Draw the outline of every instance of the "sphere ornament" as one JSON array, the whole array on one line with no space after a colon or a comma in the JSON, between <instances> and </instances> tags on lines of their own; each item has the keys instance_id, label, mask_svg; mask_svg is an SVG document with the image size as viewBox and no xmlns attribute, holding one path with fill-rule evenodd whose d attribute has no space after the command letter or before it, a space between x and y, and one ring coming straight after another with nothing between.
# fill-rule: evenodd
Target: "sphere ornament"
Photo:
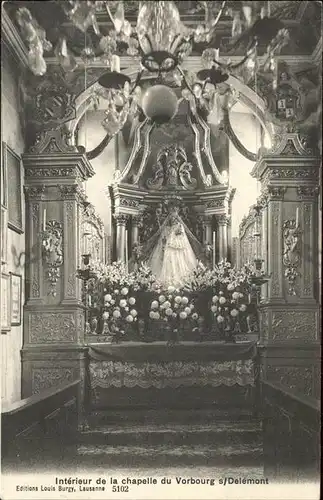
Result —
<instances>
[{"instance_id":1,"label":"sphere ornament","mask_svg":"<svg viewBox=\"0 0 323 500\"><path fill-rule=\"evenodd\" d=\"M148 89L143 96L141 106L145 116L155 123L160 124L166 123L172 120L178 111L178 99L175 92L170 88L164 85L154 85Z\"/></svg>"}]
</instances>

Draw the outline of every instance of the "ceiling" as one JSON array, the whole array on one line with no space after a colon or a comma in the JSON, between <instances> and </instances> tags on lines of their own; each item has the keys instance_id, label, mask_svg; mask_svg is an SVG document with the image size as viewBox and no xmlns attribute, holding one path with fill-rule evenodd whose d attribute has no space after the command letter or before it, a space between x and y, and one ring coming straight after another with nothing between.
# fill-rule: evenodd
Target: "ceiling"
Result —
<instances>
[{"instance_id":1,"label":"ceiling","mask_svg":"<svg viewBox=\"0 0 323 500\"><path fill-rule=\"evenodd\" d=\"M85 46L92 47L96 54L100 55L98 44L99 39L91 27L85 34L69 22L62 6L67 3L63 1L18 1L4 2L4 7L12 21L19 31L19 27L16 21L15 16L17 9L24 6L28 8L41 26L46 30L47 37L54 48L60 35L66 34L69 49L78 57ZM282 49L282 55L304 55L312 53L321 35L321 2L311 1L271 1L271 16L281 19L289 30L290 36L290 43ZM244 50L243 46L236 48L234 53L230 52L228 45L230 38L232 19L228 17L223 16L217 27L216 34L211 45L220 49L220 54L240 55ZM188 25L197 25L204 18L204 13L200 8L200 2L194 1L178 1L177 4L183 21ZM97 16L101 34L106 35L112 27L106 12L102 10ZM126 1L126 18L135 24L139 1ZM194 44L193 55L201 54L204 48L204 44ZM119 46L120 55L125 54L126 47ZM260 47L259 52L265 49ZM47 56L53 56L49 52ZM234 3L229 1L228 5ZM239 2L235 1L235 5Z\"/></svg>"}]
</instances>

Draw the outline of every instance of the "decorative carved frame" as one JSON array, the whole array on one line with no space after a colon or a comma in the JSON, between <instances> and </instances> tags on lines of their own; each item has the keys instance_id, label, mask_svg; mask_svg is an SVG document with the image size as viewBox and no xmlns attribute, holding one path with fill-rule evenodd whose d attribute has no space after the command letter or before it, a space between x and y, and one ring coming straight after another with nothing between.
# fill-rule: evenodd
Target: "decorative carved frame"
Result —
<instances>
[{"instance_id":1,"label":"decorative carved frame","mask_svg":"<svg viewBox=\"0 0 323 500\"><path fill-rule=\"evenodd\" d=\"M7 194L8 222L8 227L21 235L24 232L23 225L22 192L22 176L21 159L19 155L4 142L2 143L3 153L3 170L5 171L5 175L4 179L7 183L7 187L5 191ZM8 163L9 159L15 162L15 164L11 166L17 169L18 186L15 185L11 185L9 175L10 172ZM14 199L13 193L18 197L17 198L17 202L18 206L17 210L16 217L13 216L14 207L12 207L11 203ZM9 185L13 190L12 194L9 194Z\"/></svg>"},{"instance_id":2,"label":"decorative carved frame","mask_svg":"<svg viewBox=\"0 0 323 500\"><path fill-rule=\"evenodd\" d=\"M11 326L20 326L22 319L22 276L14 273L10 273L10 294L11 298L10 302L11 308ZM17 310L17 318L15 318L14 307L16 300L18 301ZM14 295L17 289L16 298Z\"/></svg>"},{"instance_id":3,"label":"decorative carved frame","mask_svg":"<svg viewBox=\"0 0 323 500\"><path fill-rule=\"evenodd\" d=\"M9 274L1 273L1 333L7 334L6 333L11 330L11 305L10 301L11 297L10 288L10 278Z\"/></svg>"}]
</instances>

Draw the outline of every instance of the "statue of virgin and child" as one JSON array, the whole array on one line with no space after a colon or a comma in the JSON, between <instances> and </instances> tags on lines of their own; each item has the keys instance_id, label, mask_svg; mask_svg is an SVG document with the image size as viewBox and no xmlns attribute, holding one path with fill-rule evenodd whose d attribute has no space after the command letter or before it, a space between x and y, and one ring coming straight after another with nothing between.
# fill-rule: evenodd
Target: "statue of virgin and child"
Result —
<instances>
[{"instance_id":1,"label":"statue of virgin and child","mask_svg":"<svg viewBox=\"0 0 323 500\"><path fill-rule=\"evenodd\" d=\"M157 280L164 285L180 286L184 284L186 279L196 268L204 256L204 250L201 244L189 229L180 216L177 207L173 207L160 227L158 231L154 234L143 248L141 259L149 266Z\"/></svg>"}]
</instances>

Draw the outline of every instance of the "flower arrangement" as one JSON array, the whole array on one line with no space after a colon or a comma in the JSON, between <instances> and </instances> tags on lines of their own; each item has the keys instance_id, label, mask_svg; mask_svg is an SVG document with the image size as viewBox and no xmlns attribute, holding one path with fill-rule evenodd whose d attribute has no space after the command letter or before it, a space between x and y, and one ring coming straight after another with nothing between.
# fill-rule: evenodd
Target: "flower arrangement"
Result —
<instances>
[{"instance_id":1,"label":"flower arrangement","mask_svg":"<svg viewBox=\"0 0 323 500\"><path fill-rule=\"evenodd\" d=\"M185 321L197 322L199 317L196 311L192 300L187 297L183 289L177 289L170 285L166 290L161 292L156 299L151 302L149 315L150 319L155 320L163 321L167 322L170 327L171 338L168 341L173 343L178 341L179 330L182 328Z\"/></svg>"},{"instance_id":2,"label":"flower arrangement","mask_svg":"<svg viewBox=\"0 0 323 500\"><path fill-rule=\"evenodd\" d=\"M220 334L220 337L234 342L234 334L238 334L246 329L248 310L248 296L242 292L240 287L231 282L227 284L226 288L222 287L220 291L212 297L210 307L215 332Z\"/></svg>"},{"instance_id":3,"label":"flower arrangement","mask_svg":"<svg viewBox=\"0 0 323 500\"><path fill-rule=\"evenodd\" d=\"M125 335L127 326L137 321L138 312L135 306L136 304L136 299L132 296L129 297L129 290L126 286L120 289L122 290L116 289L111 293L104 294L104 310L102 315L103 325L103 333L111 335L114 342L118 342Z\"/></svg>"}]
</instances>

